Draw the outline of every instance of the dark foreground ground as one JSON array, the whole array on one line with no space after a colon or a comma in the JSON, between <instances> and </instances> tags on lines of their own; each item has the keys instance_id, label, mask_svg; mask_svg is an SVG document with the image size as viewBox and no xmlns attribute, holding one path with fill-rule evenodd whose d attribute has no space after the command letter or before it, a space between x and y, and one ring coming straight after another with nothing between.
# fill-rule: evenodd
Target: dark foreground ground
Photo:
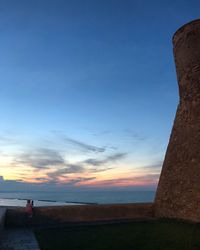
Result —
<instances>
[{"instance_id":1,"label":"dark foreground ground","mask_svg":"<svg viewBox=\"0 0 200 250\"><path fill-rule=\"evenodd\" d=\"M69 227L57 229L44 229L36 230L35 233L42 250L109 250L162 250L200 250L200 224L194 224L172 221L153 221L149 222L138 222L123 224L89 226Z\"/></svg>"}]
</instances>

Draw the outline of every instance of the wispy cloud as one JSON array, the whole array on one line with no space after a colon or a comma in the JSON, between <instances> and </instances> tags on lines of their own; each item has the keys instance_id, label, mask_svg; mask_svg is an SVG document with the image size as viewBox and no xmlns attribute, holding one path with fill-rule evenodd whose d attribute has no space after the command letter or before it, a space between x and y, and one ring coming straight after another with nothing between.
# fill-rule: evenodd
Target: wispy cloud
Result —
<instances>
[{"instance_id":1,"label":"wispy cloud","mask_svg":"<svg viewBox=\"0 0 200 250\"><path fill-rule=\"evenodd\" d=\"M38 179L38 181L39 181L43 180L41 181L45 184L58 185L63 185L73 187L77 185L81 185L81 183L90 181L94 181L96 178L95 176L86 177L82 176L74 176L72 177L68 175L65 174L68 173L68 169L61 169L47 174L47 177L45 178Z\"/></svg>"},{"instance_id":2,"label":"wispy cloud","mask_svg":"<svg viewBox=\"0 0 200 250\"><path fill-rule=\"evenodd\" d=\"M92 181L96 179L96 177L76 177L78 178L74 178L69 181L68 184L73 185L75 185L83 182Z\"/></svg>"},{"instance_id":3,"label":"wispy cloud","mask_svg":"<svg viewBox=\"0 0 200 250\"><path fill-rule=\"evenodd\" d=\"M10 135L0 135L0 145L10 145L17 144L17 142L15 138L13 137L8 136Z\"/></svg>"},{"instance_id":4,"label":"wispy cloud","mask_svg":"<svg viewBox=\"0 0 200 250\"><path fill-rule=\"evenodd\" d=\"M113 167L109 167L105 168L101 167L102 168L97 167L99 168L91 168L90 167L89 172L94 173L105 172L113 169Z\"/></svg>"},{"instance_id":5,"label":"wispy cloud","mask_svg":"<svg viewBox=\"0 0 200 250\"><path fill-rule=\"evenodd\" d=\"M103 187L118 187L122 186L126 187L131 186L156 186L159 178L159 174L150 174L146 175L143 175L135 176L124 178L119 178L104 180L97 180L86 183L86 185L90 186Z\"/></svg>"},{"instance_id":6,"label":"wispy cloud","mask_svg":"<svg viewBox=\"0 0 200 250\"><path fill-rule=\"evenodd\" d=\"M143 135L141 135L141 134L130 129L125 129L124 131L127 136L128 134L128 136L136 141L141 142L147 140L147 137Z\"/></svg>"},{"instance_id":7,"label":"wispy cloud","mask_svg":"<svg viewBox=\"0 0 200 250\"><path fill-rule=\"evenodd\" d=\"M91 176L96 174L100 172L105 172L113 169L113 166L110 166L111 163L118 161L122 159L126 156L126 153L119 153L110 155L102 159L95 158L91 158L81 161L73 162L69 162L64 158L60 152L54 149L44 148L37 148L32 151L25 152L17 155L12 164L16 167L31 167L38 175L31 177L31 175L27 175L22 172L19 175L24 181L29 182L48 183L53 182L57 183L66 181L66 183L71 182L71 177L78 178L74 183L78 183L81 175L81 181L85 180L86 176L90 176L86 178L91 178ZM96 177L92 177L93 180Z\"/></svg>"},{"instance_id":8,"label":"wispy cloud","mask_svg":"<svg viewBox=\"0 0 200 250\"><path fill-rule=\"evenodd\" d=\"M111 162L115 162L115 161L123 159L125 157L126 157L127 154L125 153L116 153L118 154L114 154L107 157L101 160L95 159L93 158L85 160L84 163L86 163L90 165L97 166L103 165Z\"/></svg>"},{"instance_id":9,"label":"wispy cloud","mask_svg":"<svg viewBox=\"0 0 200 250\"><path fill-rule=\"evenodd\" d=\"M64 168L50 173L45 177L36 177L34 181L30 183L28 180L4 180L2 176L0 178L0 186L1 190L7 190L14 189L19 190L19 189L23 190L26 187L32 188L36 189L41 186L45 189L52 188L50 189L55 189L59 187L63 189L69 187L71 188L76 187L96 187L100 188L125 187L152 187L156 187L159 179L159 174L143 174L136 176L132 176L119 178L107 179L103 180L99 179L95 176L88 176L90 177L82 176L77 176L75 175L69 176L68 173L70 169ZM79 168L75 170L79 173ZM76 168L74 165L72 168Z\"/></svg>"},{"instance_id":10,"label":"wispy cloud","mask_svg":"<svg viewBox=\"0 0 200 250\"><path fill-rule=\"evenodd\" d=\"M14 162L15 165L20 164L30 166L34 168L43 169L47 168L50 166L54 166L61 165L65 164L65 161L59 152L55 150L44 148L39 148L41 149L37 149L31 152L21 154L17 156Z\"/></svg>"},{"instance_id":11,"label":"wispy cloud","mask_svg":"<svg viewBox=\"0 0 200 250\"><path fill-rule=\"evenodd\" d=\"M60 169L57 169L48 173L47 172L47 176L54 179L59 179L57 178L62 177L66 175L66 174L70 174L81 173L85 172L85 168L84 167L80 165L69 164L64 167Z\"/></svg>"},{"instance_id":12,"label":"wispy cloud","mask_svg":"<svg viewBox=\"0 0 200 250\"><path fill-rule=\"evenodd\" d=\"M92 152L101 153L105 152L106 148L104 147L99 147L88 144L85 143L78 140L73 139L66 136L63 136L63 140L65 143L73 145L75 147L79 148L80 150Z\"/></svg>"},{"instance_id":13,"label":"wispy cloud","mask_svg":"<svg viewBox=\"0 0 200 250\"><path fill-rule=\"evenodd\" d=\"M164 161L160 160L158 161L157 161L148 165L143 166L140 168L147 169L151 169L149 170L156 169L160 169L162 166L163 162Z\"/></svg>"},{"instance_id":14,"label":"wispy cloud","mask_svg":"<svg viewBox=\"0 0 200 250\"><path fill-rule=\"evenodd\" d=\"M105 165L121 160L128 154L124 153L119 153L110 155L102 159L95 158L91 158L81 161L73 162L69 162L64 158L60 152L54 149L44 148L37 148L32 151L25 152L17 155L13 161L11 166L17 166L32 167L35 171L39 171L44 173L43 170L49 170L49 172L45 171L45 174L47 174L48 178L53 178L57 179L61 177L65 176L69 174L89 174L107 171L112 169L113 167Z\"/></svg>"},{"instance_id":15,"label":"wispy cloud","mask_svg":"<svg viewBox=\"0 0 200 250\"><path fill-rule=\"evenodd\" d=\"M104 130L104 131L92 133L94 136L102 136L107 135L112 133L112 131L110 130Z\"/></svg>"},{"instance_id":16,"label":"wispy cloud","mask_svg":"<svg viewBox=\"0 0 200 250\"><path fill-rule=\"evenodd\" d=\"M71 174L85 174L85 175L89 174L89 175L101 172L105 172L110 170L114 168L110 167L106 168L86 168L85 166L79 165L75 165L71 164L67 166L60 169L57 169L53 171L47 173L47 176L50 178L55 179L53 180L58 179L62 177L66 177L70 175Z\"/></svg>"}]
</instances>

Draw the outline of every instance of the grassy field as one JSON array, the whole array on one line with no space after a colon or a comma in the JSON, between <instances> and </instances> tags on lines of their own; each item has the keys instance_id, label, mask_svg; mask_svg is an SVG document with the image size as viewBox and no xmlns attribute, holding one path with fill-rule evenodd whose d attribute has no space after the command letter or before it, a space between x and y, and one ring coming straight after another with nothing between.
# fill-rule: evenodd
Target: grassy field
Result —
<instances>
[{"instance_id":1,"label":"grassy field","mask_svg":"<svg viewBox=\"0 0 200 250\"><path fill-rule=\"evenodd\" d=\"M150 222L137 222L125 224L90 226L69 227L57 229L48 229L36 230L35 233L42 250L109 250L162 250L200 250L200 224L194 224L172 221L154 221Z\"/></svg>"}]
</instances>

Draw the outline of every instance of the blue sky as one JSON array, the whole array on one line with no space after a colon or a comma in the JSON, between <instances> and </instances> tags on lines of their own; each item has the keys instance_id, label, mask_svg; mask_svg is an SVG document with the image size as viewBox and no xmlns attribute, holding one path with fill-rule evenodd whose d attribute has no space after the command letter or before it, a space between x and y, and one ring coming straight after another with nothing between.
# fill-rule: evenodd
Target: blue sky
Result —
<instances>
[{"instance_id":1,"label":"blue sky","mask_svg":"<svg viewBox=\"0 0 200 250\"><path fill-rule=\"evenodd\" d=\"M173 33L182 25L192 20L199 18L200 2L196 0L170 0L166 1L128 0L123 1L115 0L76 0L70 1L52 0L6 1L0 0L0 113L1 117L0 130L0 183L5 189L15 185L27 184L69 187L89 186L94 187L118 187L125 186L149 188L156 186L160 172L178 102L178 90L171 42Z\"/></svg>"}]
</instances>

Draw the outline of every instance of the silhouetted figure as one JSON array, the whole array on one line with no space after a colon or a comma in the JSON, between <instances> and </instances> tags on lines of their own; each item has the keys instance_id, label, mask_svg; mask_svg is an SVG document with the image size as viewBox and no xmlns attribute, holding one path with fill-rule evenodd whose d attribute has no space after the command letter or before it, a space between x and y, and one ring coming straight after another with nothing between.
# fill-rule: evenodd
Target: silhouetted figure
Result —
<instances>
[{"instance_id":1,"label":"silhouetted figure","mask_svg":"<svg viewBox=\"0 0 200 250\"><path fill-rule=\"evenodd\" d=\"M27 200L26 209L26 213L27 211L28 218L32 218L33 214L33 205L32 207L33 201L31 203L31 200Z\"/></svg>"}]
</instances>

